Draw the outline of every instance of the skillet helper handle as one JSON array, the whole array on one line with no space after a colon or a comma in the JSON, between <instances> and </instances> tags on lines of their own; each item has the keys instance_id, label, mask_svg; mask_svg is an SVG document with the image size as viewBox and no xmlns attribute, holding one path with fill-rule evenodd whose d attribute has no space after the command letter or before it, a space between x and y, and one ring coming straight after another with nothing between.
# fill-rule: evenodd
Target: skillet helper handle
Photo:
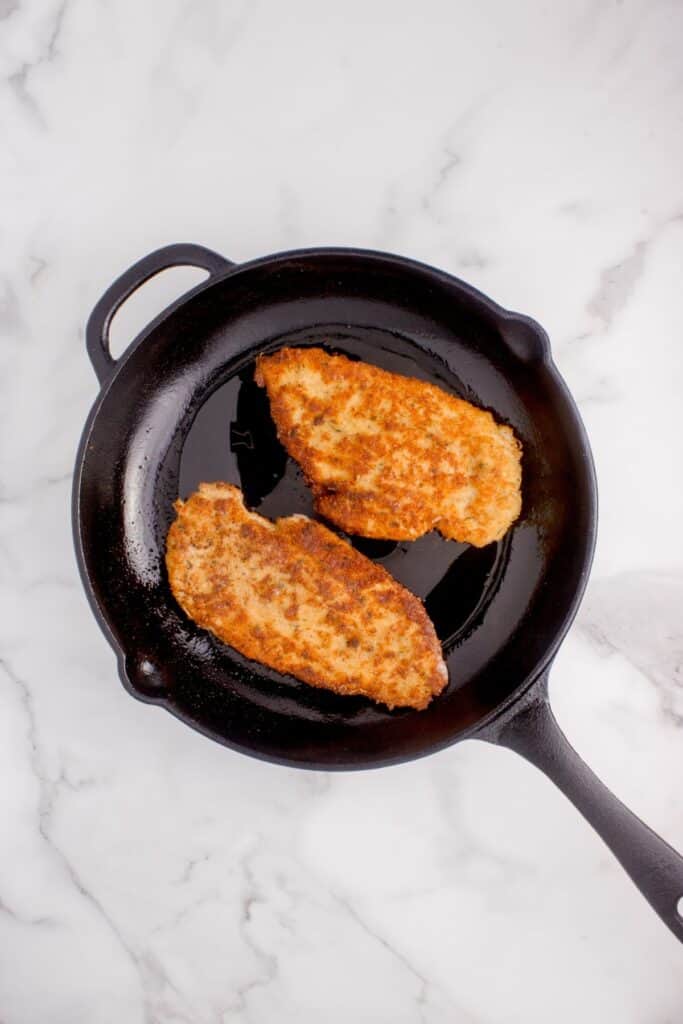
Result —
<instances>
[{"instance_id":1,"label":"skillet helper handle","mask_svg":"<svg viewBox=\"0 0 683 1024\"><path fill-rule=\"evenodd\" d=\"M594 774L573 749L556 722L548 701L546 679L540 689L498 732L496 741L518 753L543 771L571 801L602 838L656 912L679 940L683 943L683 858L618 800Z\"/></svg>"},{"instance_id":2,"label":"skillet helper handle","mask_svg":"<svg viewBox=\"0 0 683 1024\"><path fill-rule=\"evenodd\" d=\"M114 315L130 295L149 279L162 271L177 266L194 266L208 271L211 278L235 266L231 261L200 245L189 243L180 243L163 247L142 258L126 271L112 284L99 301L91 314L86 327L86 343L88 354L99 381L102 385L111 375L116 363L111 355L109 345L109 331Z\"/></svg>"}]
</instances>

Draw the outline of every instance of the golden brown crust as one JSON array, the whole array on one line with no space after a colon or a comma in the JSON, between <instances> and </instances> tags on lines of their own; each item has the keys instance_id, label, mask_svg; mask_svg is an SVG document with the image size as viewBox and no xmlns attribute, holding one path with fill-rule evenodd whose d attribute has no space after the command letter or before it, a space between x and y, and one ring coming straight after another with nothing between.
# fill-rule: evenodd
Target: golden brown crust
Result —
<instances>
[{"instance_id":1,"label":"golden brown crust","mask_svg":"<svg viewBox=\"0 0 683 1024\"><path fill-rule=\"evenodd\" d=\"M176 502L177 516L167 537L166 563L172 592L187 615L246 656L309 683L342 694L362 694L390 707L409 706L422 710L446 685L447 673L438 639L421 602L381 568L323 526L301 515L270 521L245 509L240 490L226 483L203 484L186 502Z\"/></svg>"},{"instance_id":2,"label":"golden brown crust","mask_svg":"<svg viewBox=\"0 0 683 1024\"><path fill-rule=\"evenodd\" d=\"M519 515L521 507L521 448L510 427L497 424L492 415L433 385L314 348L285 348L257 360L256 381L267 389L273 416L281 442L302 468L314 492L317 511L349 533L385 539L411 540L436 527L445 537L481 546L500 539Z\"/></svg>"}]
</instances>

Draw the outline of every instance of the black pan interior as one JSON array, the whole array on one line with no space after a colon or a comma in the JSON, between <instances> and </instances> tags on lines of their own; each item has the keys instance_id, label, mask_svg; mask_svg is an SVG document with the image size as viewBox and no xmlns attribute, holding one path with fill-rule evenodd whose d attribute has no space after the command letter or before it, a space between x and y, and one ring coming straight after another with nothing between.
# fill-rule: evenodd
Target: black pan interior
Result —
<instances>
[{"instance_id":1,"label":"black pan interior","mask_svg":"<svg viewBox=\"0 0 683 1024\"><path fill-rule=\"evenodd\" d=\"M342 768L394 762L434 750L464 735L538 673L553 652L570 618L589 562L595 509L590 459L575 408L549 359L543 333L531 321L509 315L449 277L406 261L346 251L275 257L235 271L194 296L164 321L126 357L96 409L84 450L79 493L80 545L96 604L120 654L124 681L137 696L164 703L182 718L217 739L258 756L295 764ZM487 409L514 428L524 447L523 516L502 542L478 550L430 534L411 544L350 538L357 548L376 560L424 600L443 645L450 672L450 686L426 711L386 710L362 698L342 698L255 665L188 621L172 599L163 567L164 542L176 497L188 495L203 480L225 479L241 486L249 506L270 517L296 512L313 513L310 493L298 469L277 441L265 394L252 380L256 353L286 344L317 345L434 383Z\"/></svg>"}]
</instances>

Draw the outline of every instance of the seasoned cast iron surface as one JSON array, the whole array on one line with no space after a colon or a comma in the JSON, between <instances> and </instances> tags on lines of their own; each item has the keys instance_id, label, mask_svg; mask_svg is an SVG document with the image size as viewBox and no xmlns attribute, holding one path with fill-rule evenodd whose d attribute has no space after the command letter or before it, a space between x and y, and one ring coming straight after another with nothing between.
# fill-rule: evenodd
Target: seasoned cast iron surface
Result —
<instances>
[{"instance_id":1,"label":"seasoned cast iron surface","mask_svg":"<svg viewBox=\"0 0 683 1024\"><path fill-rule=\"evenodd\" d=\"M509 315L453 279L406 261L340 252L277 257L239 269L194 295L161 323L132 351L102 395L84 450L79 506L83 558L97 608L121 655L122 678L136 696L166 703L170 710L219 740L276 760L331 767L386 763L428 752L453 741L493 711L549 660L568 622L590 558L594 512L591 467L576 410L548 357L544 333L530 321ZM389 711L362 698L342 698L252 664L186 619L169 592L163 561L164 542L176 497L188 495L201 480L225 479L242 487L249 506L270 517L312 511L311 495L300 473L277 441L265 391L253 384L255 355L285 345L317 344L438 385L489 410L513 427L524 446L522 519L501 542L479 550L430 534L410 544L349 538L424 600L444 647L451 678L448 689L423 712Z\"/></svg>"}]
</instances>

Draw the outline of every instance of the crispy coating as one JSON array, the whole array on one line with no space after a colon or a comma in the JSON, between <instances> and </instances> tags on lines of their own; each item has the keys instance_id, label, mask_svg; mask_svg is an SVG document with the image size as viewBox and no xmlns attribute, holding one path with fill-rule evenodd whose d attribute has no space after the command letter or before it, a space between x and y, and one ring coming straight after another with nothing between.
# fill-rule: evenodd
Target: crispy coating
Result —
<instances>
[{"instance_id":1,"label":"crispy coating","mask_svg":"<svg viewBox=\"0 0 683 1024\"><path fill-rule=\"evenodd\" d=\"M482 546L501 538L519 515L521 507L521 447L510 427L497 424L492 415L426 382L391 373L371 365L312 348L285 348L258 358L256 380L267 389L273 418L282 444L302 468L314 492L316 511L349 533L383 539L412 540L436 527L445 537Z\"/></svg>"},{"instance_id":2,"label":"crispy coating","mask_svg":"<svg viewBox=\"0 0 683 1024\"><path fill-rule=\"evenodd\" d=\"M324 526L298 514L272 522L245 509L240 489L225 483L202 484L188 500L176 502L177 517L169 529L165 561L173 594L188 616L246 656L316 686L344 694L362 694L391 708L405 706L422 709L445 687L448 676L435 630L421 603L386 572Z\"/></svg>"}]
</instances>

